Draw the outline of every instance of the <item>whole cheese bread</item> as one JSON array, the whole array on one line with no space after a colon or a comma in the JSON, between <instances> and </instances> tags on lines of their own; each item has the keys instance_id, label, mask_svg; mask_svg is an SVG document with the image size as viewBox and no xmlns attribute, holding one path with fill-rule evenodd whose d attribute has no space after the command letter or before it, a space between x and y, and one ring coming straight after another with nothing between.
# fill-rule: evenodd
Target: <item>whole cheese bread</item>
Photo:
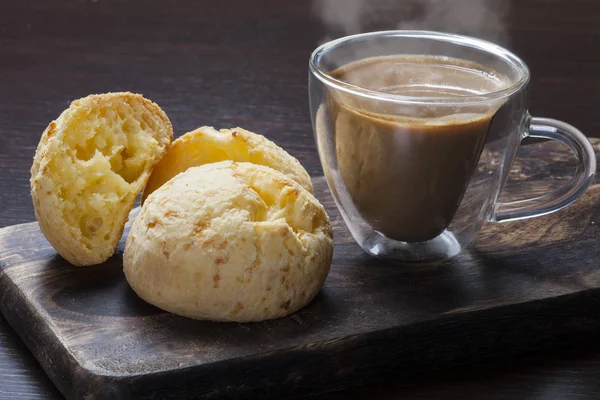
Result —
<instances>
[{"instance_id":1,"label":"whole cheese bread","mask_svg":"<svg viewBox=\"0 0 600 400\"><path fill-rule=\"evenodd\" d=\"M74 265L83 266L101 263L113 254L135 200L147 181L153 168L166 152L173 135L171 123L165 114L157 105L138 94L126 93L110 93L90 96L72 102L69 108L47 127L40 140L31 171L31 193L36 214L41 230L60 255Z\"/></svg>"},{"instance_id":2,"label":"whole cheese bread","mask_svg":"<svg viewBox=\"0 0 600 400\"><path fill-rule=\"evenodd\" d=\"M168 152L154 170L143 193L142 202L153 192L173 177L191 167L228 160L251 163L268 166L281 172L297 182L312 193L313 189L310 177L299 161L283 149L261 135L240 128L216 130L214 128L205 126L183 135L173 142Z\"/></svg>"},{"instance_id":3,"label":"whole cheese bread","mask_svg":"<svg viewBox=\"0 0 600 400\"><path fill-rule=\"evenodd\" d=\"M264 166L241 162L224 161L191 168L175 177L155 191L147 198L131 227L124 253L124 272L131 287L141 298L162 309L190 318L224 321L257 321L281 317L294 312L309 303L322 287L330 267L333 251L332 228L324 208L312 194L297 182L280 172Z\"/></svg>"}]
</instances>

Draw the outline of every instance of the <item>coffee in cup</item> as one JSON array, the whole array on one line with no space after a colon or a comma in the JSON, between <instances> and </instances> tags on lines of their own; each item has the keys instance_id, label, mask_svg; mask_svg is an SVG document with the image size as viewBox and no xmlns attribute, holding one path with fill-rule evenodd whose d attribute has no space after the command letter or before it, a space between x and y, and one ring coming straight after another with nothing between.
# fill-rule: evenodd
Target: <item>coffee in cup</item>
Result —
<instances>
[{"instance_id":1,"label":"coffee in cup","mask_svg":"<svg viewBox=\"0 0 600 400\"><path fill-rule=\"evenodd\" d=\"M405 242L418 242L433 239L447 228L460 204L483 149L491 120L499 104L474 105L456 112L451 108L434 104L412 110L405 105L399 110L383 106L378 110L364 108L352 97L337 93L330 96L328 105L334 138L338 169L359 214L377 231L392 239ZM456 100L466 96L476 96L501 90L508 85L508 79L494 71L472 62L448 57L400 55L368 58L347 64L330 73L331 77L349 84L378 93L406 97L418 103L421 99L436 98L440 103Z\"/></svg>"}]
</instances>

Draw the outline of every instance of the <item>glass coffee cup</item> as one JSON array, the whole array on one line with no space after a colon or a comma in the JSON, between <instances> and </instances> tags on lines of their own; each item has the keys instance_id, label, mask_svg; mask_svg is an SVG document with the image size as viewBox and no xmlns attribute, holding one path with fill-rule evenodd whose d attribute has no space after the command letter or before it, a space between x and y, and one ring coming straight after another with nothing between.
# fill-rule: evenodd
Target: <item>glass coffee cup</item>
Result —
<instances>
[{"instance_id":1,"label":"glass coffee cup","mask_svg":"<svg viewBox=\"0 0 600 400\"><path fill-rule=\"evenodd\" d=\"M571 125L556 120L531 117L528 112L528 96L529 70L523 61L507 50L490 42L464 36L422 31L385 31L348 36L322 45L313 52L309 65L309 96L312 121L321 163L330 189L343 218L355 240L365 251L373 256L405 262L436 262L455 256L470 243L486 221L499 222L528 218L548 214L569 205L583 195L593 180L596 164L593 148L584 135ZM498 200L521 142L526 137L552 139L569 146L578 164L573 178L564 186L545 195L517 202L503 203Z\"/></svg>"}]
</instances>

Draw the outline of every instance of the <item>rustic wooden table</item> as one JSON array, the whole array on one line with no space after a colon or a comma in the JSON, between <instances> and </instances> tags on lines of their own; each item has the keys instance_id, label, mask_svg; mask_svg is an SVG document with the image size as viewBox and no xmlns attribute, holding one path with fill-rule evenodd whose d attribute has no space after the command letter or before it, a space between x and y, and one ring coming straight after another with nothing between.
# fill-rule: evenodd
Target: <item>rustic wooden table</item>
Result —
<instances>
[{"instance_id":1,"label":"rustic wooden table","mask_svg":"<svg viewBox=\"0 0 600 400\"><path fill-rule=\"evenodd\" d=\"M32 0L25 2L1 2L0 13L0 227L34 220L33 211L29 198L29 169L39 136L49 122L68 106L70 100L92 93L122 90L138 91L160 104L170 117L177 135L204 124L220 127L241 126L272 138L298 158L314 176L321 172L309 122L307 94L307 63L310 52L325 38L359 30L419 28L466 33L497 40L523 57L533 71L532 114L562 119L576 125L589 136L600 136L600 97L600 3L596 0L525 0L519 1L465 0L447 2L450 6L431 0L381 0L366 2L341 0L289 1L270 0L164 1L91 0L63 1ZM589 342L582 345L434 373L410 382L389 382L328 395L323 399L362 398L585 398L600 397L600 348ZM0 315L0 399L57 399L62 397Z\"/></svg>"}]
</instances>

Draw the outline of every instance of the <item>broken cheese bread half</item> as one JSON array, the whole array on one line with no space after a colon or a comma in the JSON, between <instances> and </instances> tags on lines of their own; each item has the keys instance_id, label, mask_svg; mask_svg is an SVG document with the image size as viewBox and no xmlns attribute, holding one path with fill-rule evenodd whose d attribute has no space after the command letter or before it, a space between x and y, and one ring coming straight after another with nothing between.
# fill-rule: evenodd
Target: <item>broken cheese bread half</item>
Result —
<instances>
[{"instance_id":1,"label":"broken cheese bread half","mask_svg":"<svg viewBox=\"0 0 600 400\"><path fill-rule=\"evenodd\" d=\"M31 172L31 193L36 216L41 230L59 254L76 267L102 263L113 254L136 198L145 185L153 169L166 152L173 136L173 130L169 119L159 106L138 94L124 92L92 95L72 102L69 108L46 128L37 147Z\"/></svg>"}]
</instances>

